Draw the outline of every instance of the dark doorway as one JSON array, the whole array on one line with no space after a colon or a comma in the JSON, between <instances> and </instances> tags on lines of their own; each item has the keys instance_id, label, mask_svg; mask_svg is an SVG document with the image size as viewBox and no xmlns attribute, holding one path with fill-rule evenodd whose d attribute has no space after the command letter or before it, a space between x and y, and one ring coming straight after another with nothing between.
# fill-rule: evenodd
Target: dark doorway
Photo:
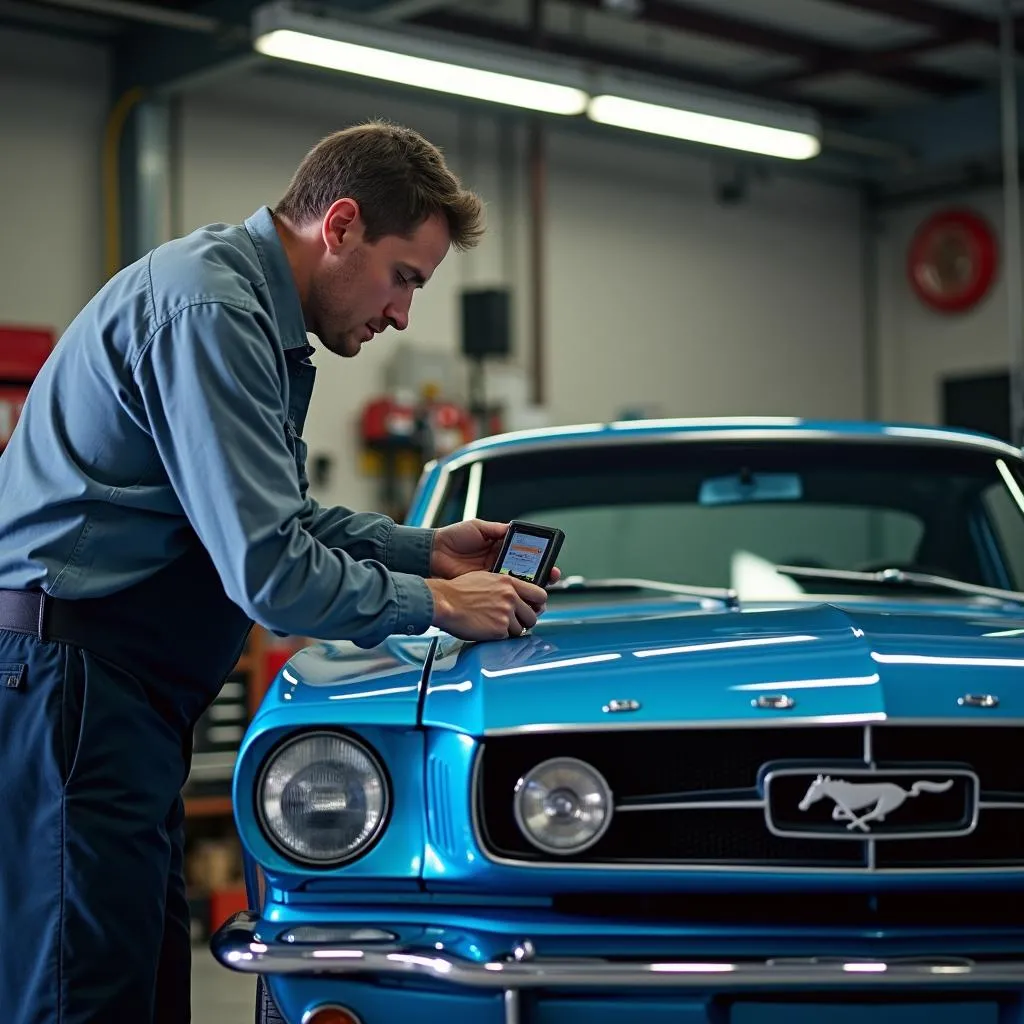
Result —
<instances>
[{"instance_id":1,"label":"dark doorway","mask_svg":"<svg viewBox=\"0 0 1024 1024\"><path fill-rule=\"evenodd\" d=\"M944 425L980 431L1011 442L1010 391L1010 377L1007 371L982 375L950 377L943 380L942 391L942 413Z\"/></svg>"}]
</instances>

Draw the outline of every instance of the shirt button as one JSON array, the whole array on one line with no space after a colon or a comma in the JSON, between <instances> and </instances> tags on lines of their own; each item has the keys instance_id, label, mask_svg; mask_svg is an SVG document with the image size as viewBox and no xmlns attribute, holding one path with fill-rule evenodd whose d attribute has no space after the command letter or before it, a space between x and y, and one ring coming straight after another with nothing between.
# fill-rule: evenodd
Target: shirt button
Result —
<instances>
[{"instance_id":1,"label":"shirt button","mask_svg":"<svg viewBox=\"0 0 1024 1024\"><path fill-rule=\"evenodd\" d=\"M411 625L406 627L406 633L409 635L413 635L415 632L415 627Z\"/></svg>"}]
</instances>

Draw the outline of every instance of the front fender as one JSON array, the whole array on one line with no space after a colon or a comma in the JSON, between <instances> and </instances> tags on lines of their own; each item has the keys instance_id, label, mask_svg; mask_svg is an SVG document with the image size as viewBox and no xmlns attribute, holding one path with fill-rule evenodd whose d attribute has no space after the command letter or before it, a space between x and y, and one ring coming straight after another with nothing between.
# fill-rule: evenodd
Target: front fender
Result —
<instances>
[{"instance_id":1,"label":"front fender","mask_svg":"<svg viewBox=\"0 0 1024 1024\"><path fill-rule=\"evenodd\" d=\"M346 884L372 878L375 885L416 886L421 871L424 846L424 739L417 726L418 703L426 667L431 660L436 640L434 636L414 638L394 637L368 652L343 643L317 643L300 651L282 667L266 695L243 740L236 765L232 791L235 822L246 856L261 867L270 886L284 890ZM390 797L386 823L376 843L354 859L333 867L296 863L270 842L261 823L257 804L260 779L267 761L281 744L301 733L326 729L350 735L370 748L383 768ZM249 864L247 873L251 907L256 905L253 868Z\"/></svg>"}]
</instances>

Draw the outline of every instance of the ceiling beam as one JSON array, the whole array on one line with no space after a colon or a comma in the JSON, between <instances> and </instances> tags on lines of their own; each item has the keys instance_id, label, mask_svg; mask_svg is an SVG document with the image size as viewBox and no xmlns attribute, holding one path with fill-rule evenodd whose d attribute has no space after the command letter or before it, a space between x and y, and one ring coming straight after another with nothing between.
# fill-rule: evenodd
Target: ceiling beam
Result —
<instances>
[{"instance_id":1,"label":"ceiling beam","mask_svg":"<svg viewBox=\"0 0 1024 1024\"><path fill-rule=\"evenodd\" d=\"M985 23L983 17L956 10L947 6L939 6L924 0L825 0L839 6L854 8L934 29L938 32L946 34L972 23Z\"/></svg>"},{"instance_id":2,"label":"ceiling beam","mask_svg":"<svg viewBox=\"0 0 1024 1024\"><path fill-rule=\"evenodd\" d=\"M861 10L933 29L942 37L936 41L936 46L949 45L957 42L980 41L995 46L999 46L999 26L997 21L983 16L934 4L925 0L825 0L830 3ZM1017 46L1020 50L1024 41L1024 26L1017 24Z\"/></svg>"},{"instance_id":3,"label":"ceiling beam","mask_svg":"<svg viewBox=\"0 0 1024 1024\"><path fill-rule=\"evenodd\" d=\"M102 16L55 8L18 0L0 0L0 19L3 23L72 38L77 35L90 41L107 39L117 31L118 23Z\"/></svg>"},{"instance_id":4,"label":"ceiling beam","mask_svg":"<svg viewBox=\"0 0 1024 1024\"><path fill-rule=\"evenodd\" d=\"M210 0L192 8L178 27L145 23L132 26L118 37L114 49L114 87L117 95L138 87L150 94L174 92L231 74L255 65L261 58L253 50L249 25L252 3L248 0Z\"/></svg>"},{"instance_id":5,"label":"ceiling beam","mask_svg":"<svg viewBox=\"0 0 1024 1024\"><path fill-rule=\"evenodd\" d=\"M641 15L642 21L744 47L797 58L814 68L855 68L859 62L864 64L864 73L942 97L955 95L971 87L974 81L943 72L913 67L897 66L881 60L875 65L862 52L822 41L814 37L788 32L747 21L679 5L675 0L642 0ZM571 0L589 8L606 11L604 0Z\"/></svg>"},{"instance_id":6,"label":"ceiling beam","mask_svg":"<svg viewBox=\"0 0 1024 1024\"><path fill-rule=\"evenodd\" d=\"M751 49L795 57L804 60L815 60L828 54L845 53L842 48L832 46L813 37L790 33L765 25L742 19L722 15L706 10L682 6L673 0L641 0L639 20L673 28L680 31ZM608 8L604 0L574 0L582 5L608 13Z\"/></svg>"},{"instance_id":7,"label":"ceiling beam","mask_svg":"<svg viewBox=\"0 0 1024 1024\"><path fill-rule=\"evenodd\" d=\"M766 77L762 82L780 86L845 72L855 72L869 76L882 77L944 97L956 96L983 84L977 80L931 68L907 66L906 62L923 53L928 53L945 44L942 39L931 38L891 49L870 51L855 51L840 60L818 60L788 73Z\"/></svg>"},{"instance_id":8,"label":"ceiling beam","mask_svg":"<svg viewBox=\"0 0 1024 1024\"><path fill-rule=\"evenodd\" d=\"M960 168L999 158L1002 146L1001 107L999 86L990 86L948 101L936 101L931 104L877 113L854 126L857 133L874 138L899 142L911 149L917 157L921 169ZM1018 112L1024 137L1024 108Z\"/></svg>"},{"instance_id":9,"label":"ceiling beam","mask_svg":"<svg viewBox=\"0 0 1024 1024\"><path fill-rule=\"evenodd\" d=\"M567 58L661 77L693 87L705 87L738 93L749 92L749 86L735 79L685 67L678 64L610 46L602 46L573 35L545 32L543 39L545 52ZM527 25L516 25L445 10L436 10L411 18L408 23L473 38L526 47L535 45L534 34ZM845 120L863 115L865 109L851 104L808 101L822 116ZM757 97L792 103L793 97L782 90L758 84Z\"/></svg>"}]
</instances>

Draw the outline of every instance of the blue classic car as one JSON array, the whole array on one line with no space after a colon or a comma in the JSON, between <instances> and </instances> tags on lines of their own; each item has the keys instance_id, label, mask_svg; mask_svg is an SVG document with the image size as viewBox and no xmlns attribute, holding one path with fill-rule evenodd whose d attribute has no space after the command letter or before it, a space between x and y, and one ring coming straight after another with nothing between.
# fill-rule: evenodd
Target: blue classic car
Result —
<instances>
[{"instance_id":1,"label":"blue classic car","mask_svg":"<svg viewBox=\"0 0 1024 1024\"><path fill-rule=\"evenodd\" d=\"M1024 459L1014 446L973 433L926 427L731 419L601 424L486 438L426 468L407 522L434 527L468 518L531 520L565 530L560 579L538 626L521 639L469 644L442 633L393 637L372 651L335 641L308 645L281 670L248 730L235 770L234 797L252 907L218 930L211 947L226 967L259 975L257 1020L293 1024L617 1024L628 1019L665 1024L1024 1023Z\"/></svg>"}]
</instances>

